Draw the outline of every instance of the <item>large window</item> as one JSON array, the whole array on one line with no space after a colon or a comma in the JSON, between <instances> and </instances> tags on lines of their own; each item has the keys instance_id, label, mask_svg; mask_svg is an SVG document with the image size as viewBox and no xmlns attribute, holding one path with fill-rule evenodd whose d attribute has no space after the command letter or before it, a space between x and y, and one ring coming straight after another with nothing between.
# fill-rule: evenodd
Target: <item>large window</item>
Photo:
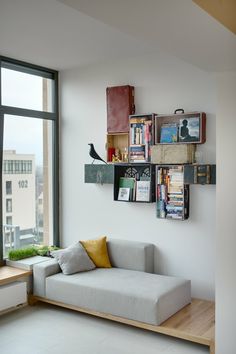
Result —
<instances>
[{"instance_id":1,"label":"large window","mask_svg":"<svg viewBox=\"0 0 236 354\"><path fill-rule=\"evenodd\" d=\"M7 256L10 249L21 248L31 244L58 245L59 241L58 217L59 213L58 178L58 105L57 72L55 71L20 62L0 56L0 160L0 182L1 206L0 261Z\"/></svg>"}]
</instances>

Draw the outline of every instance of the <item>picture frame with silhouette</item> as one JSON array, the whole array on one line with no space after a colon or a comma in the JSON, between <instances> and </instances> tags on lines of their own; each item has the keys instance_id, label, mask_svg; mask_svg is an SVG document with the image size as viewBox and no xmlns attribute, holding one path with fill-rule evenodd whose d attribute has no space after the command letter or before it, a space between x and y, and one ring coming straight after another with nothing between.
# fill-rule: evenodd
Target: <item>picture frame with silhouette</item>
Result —
<instances>
[{"instance_id":1,"label":"picture frame with silhouette","mask_svg":"<svg viewBox=\"0 0 236 354\"><path fill-rule=\"evenodd\" d=\"M200 141L200 121L199 117L190 117L192 118L188 118L180 119L179 130L179 142L196 142Z\"/></svg>"}]
</instances>

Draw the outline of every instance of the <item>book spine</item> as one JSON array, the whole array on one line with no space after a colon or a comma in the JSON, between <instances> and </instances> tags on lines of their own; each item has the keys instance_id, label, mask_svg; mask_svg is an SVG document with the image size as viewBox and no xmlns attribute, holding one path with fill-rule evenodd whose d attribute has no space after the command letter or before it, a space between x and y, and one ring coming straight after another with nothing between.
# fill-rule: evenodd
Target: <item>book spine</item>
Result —
<instances>
[{"instance_id":1,"label":"book spine","mask_svg":"<svg viewBox=\"0 0 236 354\"><path fill-rule=\"evenodd\" d=\"M160 183L161 179L161 172L159 168L157 171L157 184L160 184L161 182Z\"/></svg>"},{"instance_id":2,"label":"book spine","mask_svg":"<svg viewBox=\"0 0 236 354\"><path fill-rule=\"evenodd\" d=\"M134 137L135 125L132 125L131 128L131 143L133 146L135 139L134 141Z\"/></svg>"},{"instance_id":3,"label":"book spine","mask_svg":"<svg viewBox=\"0 0 236 354\"><path fill-rule=\"evenodd\" d=\"M142 126L142 144L145 144L145 133L146 127L144 123Z\"/></svg>"}]
</instances>

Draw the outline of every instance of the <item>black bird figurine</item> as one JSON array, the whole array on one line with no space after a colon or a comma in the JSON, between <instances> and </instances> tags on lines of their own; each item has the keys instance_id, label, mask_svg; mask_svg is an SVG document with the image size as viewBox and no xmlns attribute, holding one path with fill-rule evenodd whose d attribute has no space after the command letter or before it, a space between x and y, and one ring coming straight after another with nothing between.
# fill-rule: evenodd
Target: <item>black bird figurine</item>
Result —
<instances>
[{"instance_id":1,"label":"black bird figurine","mask_svg":"<svg viewBox=\"0 0 236 354\"><path fill-rule=\"evenodd\" d=\"M105 163L106 164L107 164L97 153L95 149L93 144L91 143L87 144L90 145L90 149L89 154L93 159L92 165L93 164L95 159L98 160L99 160Z\"/></svg>"}]
</instances>

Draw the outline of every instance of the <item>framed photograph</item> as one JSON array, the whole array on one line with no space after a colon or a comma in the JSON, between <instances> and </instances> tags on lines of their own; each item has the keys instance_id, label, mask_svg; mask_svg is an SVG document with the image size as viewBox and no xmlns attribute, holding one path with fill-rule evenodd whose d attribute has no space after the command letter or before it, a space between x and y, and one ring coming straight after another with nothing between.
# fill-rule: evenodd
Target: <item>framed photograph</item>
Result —
<instances>
[{"instance_id":1,"label":"framed photograph","mask_svg":"<svg viewBox=\"0 0 236 354\"><path fill-rule=\"evenodd\" d=\"M200 141L200 121L199 117L193 117L189 118L185 118L180 120L179 131L179 141L182 142L193 142Z\"/></svg>"},{"instance_id":2,"label":"framed photograph","mask_svg":"<svg viewBox=\"0 0 236 354\"><path fill-rule=\"evenodd\" d=\"M130 188L120 187L119 189L118 200L123 201L129 201L130 197Z\"/></svg>"}]
</instances>

